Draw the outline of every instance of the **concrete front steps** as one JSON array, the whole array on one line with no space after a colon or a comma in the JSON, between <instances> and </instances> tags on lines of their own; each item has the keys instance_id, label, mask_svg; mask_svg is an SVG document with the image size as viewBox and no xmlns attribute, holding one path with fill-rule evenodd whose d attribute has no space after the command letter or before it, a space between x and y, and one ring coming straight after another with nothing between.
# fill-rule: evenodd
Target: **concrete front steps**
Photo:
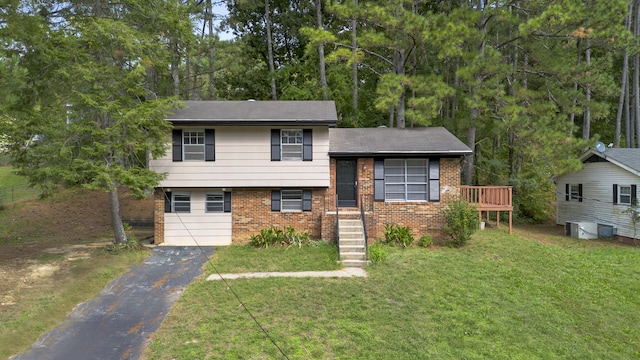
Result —
<instances>
[{"instance_id":1,"label":"concrete front steps","mask_svg":"<svg viewBox=\"0 0 640 360\"><path fill-rule=\"evenodd\" d=\"M367 266L370 262L366 259L365 238L363 225L361 219L339 219L339 244L340 260L344 267L357 267L362 268Z\"/></svg>"}]
</instances>

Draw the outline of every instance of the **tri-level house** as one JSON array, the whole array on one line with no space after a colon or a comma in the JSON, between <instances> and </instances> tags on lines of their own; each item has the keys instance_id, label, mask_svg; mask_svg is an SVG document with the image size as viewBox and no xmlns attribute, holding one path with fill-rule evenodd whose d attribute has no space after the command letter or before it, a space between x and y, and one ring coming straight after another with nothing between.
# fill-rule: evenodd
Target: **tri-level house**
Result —
<instances>
[{"instance_id":1,"label":"tri-level house","mask_svg":"<svg viewBox=\"0 0 640 360\"><path fill-rule=\"evenodd\" d=\"M346 129L336 128L338 117L332 101L187 101L166 120L173 124L172 143L165 156L150 161L150 168L167 176L155 190L155 243L175 245L223 245L246 242L251 235L271 226L291 226L300 231L307 230L314 239L334 240L339 237L350 238L347 233L358 227L371 238L382 237L385 224L398 224L411 227L418 237L425 233L440 237L444 222L443 211L450 201L460 197L460 165L462 156L472 153L470 149L442 127L406 129L376 128Z\"/></svg>"}]
</instances>

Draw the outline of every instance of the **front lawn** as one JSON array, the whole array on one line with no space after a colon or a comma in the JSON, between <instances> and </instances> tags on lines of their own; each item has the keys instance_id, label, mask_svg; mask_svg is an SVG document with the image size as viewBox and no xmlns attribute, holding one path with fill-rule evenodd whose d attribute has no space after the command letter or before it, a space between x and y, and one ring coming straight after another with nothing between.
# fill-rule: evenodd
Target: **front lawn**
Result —
<instances>
[{"instance_id":1,"label":"front lawn","mask_svg":"<svg viewBox=\"0 0 640 360\"><path fill-rule=\"evenodd\" d=\"M203 277L189 287L153 339L144 356L148 359L375 359L621 359L640 358L640 341L638 334L640 319L640 249L606 242L578 240L553 236L527 236L527 232L519 231L519 235L510 235L502 229L477 232L464 248L392 249L386 262L368 268L369 277L364 279L288 278L244 279L228 281L230 288L222 281L205 282ZM218 272L228 272L235 269L250 270L253 256L260 257L262 249L218 249L211 260ZM316 270L314 262L296 265L287 260L286 253L299 250L292 248L287 251L281 248L280 265L269 264L269 270ZM234 295L234 291L269 335L264 334ZM261 264L255 271L265 271Z\"/></svg>"}]
</instances>

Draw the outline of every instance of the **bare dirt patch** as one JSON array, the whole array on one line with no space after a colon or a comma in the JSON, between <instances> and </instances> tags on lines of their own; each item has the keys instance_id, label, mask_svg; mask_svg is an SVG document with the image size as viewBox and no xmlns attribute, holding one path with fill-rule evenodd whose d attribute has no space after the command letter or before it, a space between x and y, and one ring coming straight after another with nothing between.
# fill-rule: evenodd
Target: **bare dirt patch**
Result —
<instances>
[{"instance_id":1,"label":"bare dirt patch","mask_svg":"<svg viewBox=\"0 0 640 360\"><path fill-rule=\"evenodd\" d=\"M101 248L113 240L108 200L105 192L81 190L65 190L49 199L32 201L5 206L2 216L4 230L0 230L0 310L18 303L21 290L42 287L51 280L53 276L60 277L69 269L71 262L90 259L96 248ZM135 200L124 190L120 197L122 219L152 219L153 199ZM134 229L137 238L142 239L152 236L152 229Z\"/></svg>"}]
</instances>

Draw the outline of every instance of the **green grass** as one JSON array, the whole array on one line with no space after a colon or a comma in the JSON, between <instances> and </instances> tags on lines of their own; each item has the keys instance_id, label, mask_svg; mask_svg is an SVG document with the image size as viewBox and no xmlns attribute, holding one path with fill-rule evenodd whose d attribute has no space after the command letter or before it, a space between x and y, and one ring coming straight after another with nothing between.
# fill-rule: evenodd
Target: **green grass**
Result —
<instances>
[{"instance_id":1,"label":"green grass","mask_svg":"<svg viewBox=\"0 0 640 360\"><path fill-rule=\"evenodd\" d=\"M82 259L74 260L57 271L52 278L48 286L22 289L17 296L21 300L14 305L0 310L0 358L5 359L27 349L39 336L57 326L75 306L92 298L96 295L110 282L125 273L132 265L140 262L149 255L148 251L124 252L117 255L108 254L101 249L97 249L92 255L90 259ZM40 260L46 262L54 261L60 255L53 254L49 256L42 256Z\"/></svg>"},{"instance_id":2,"label":"green grass","mask_svg":"<svg viewBox=\"0 0 640 360\"><path fill-rule=\"evenodd\" d=\"M28 186L27 180L23 177L16 175L12 167L4 166L0 166L0 206L1 206L16 202L35 198L40 194L39 190Z\"/></svg>"},{"instance_id":3,"label":"green grass","mask_svg":"<svg viewBox=\"0 0 640 360\"><path fill-rule=\"evenodd\" d=\"M230 286L278 345L292 359L628 359L640 357L640 339L637 334L640 321L640 249L616 244L559 237L545 237L543 242L493 229L476 233L468 245L460 249L438 248L391 249L386 262L368 268L369 277L364 279L288 278L244 279L229 281ZM187 289L144 354L147 359L279 359L284 358L248 315L224 282L199 279ZM214 254L214 261L220 268L265 271L262 260L257 260L255 270L252 251L231 248ZM292 270L292 263L283 255L279 264L269 264L271 270ZM305 265L297 270L316 270Z\"/></svg>"}]
</instances>

